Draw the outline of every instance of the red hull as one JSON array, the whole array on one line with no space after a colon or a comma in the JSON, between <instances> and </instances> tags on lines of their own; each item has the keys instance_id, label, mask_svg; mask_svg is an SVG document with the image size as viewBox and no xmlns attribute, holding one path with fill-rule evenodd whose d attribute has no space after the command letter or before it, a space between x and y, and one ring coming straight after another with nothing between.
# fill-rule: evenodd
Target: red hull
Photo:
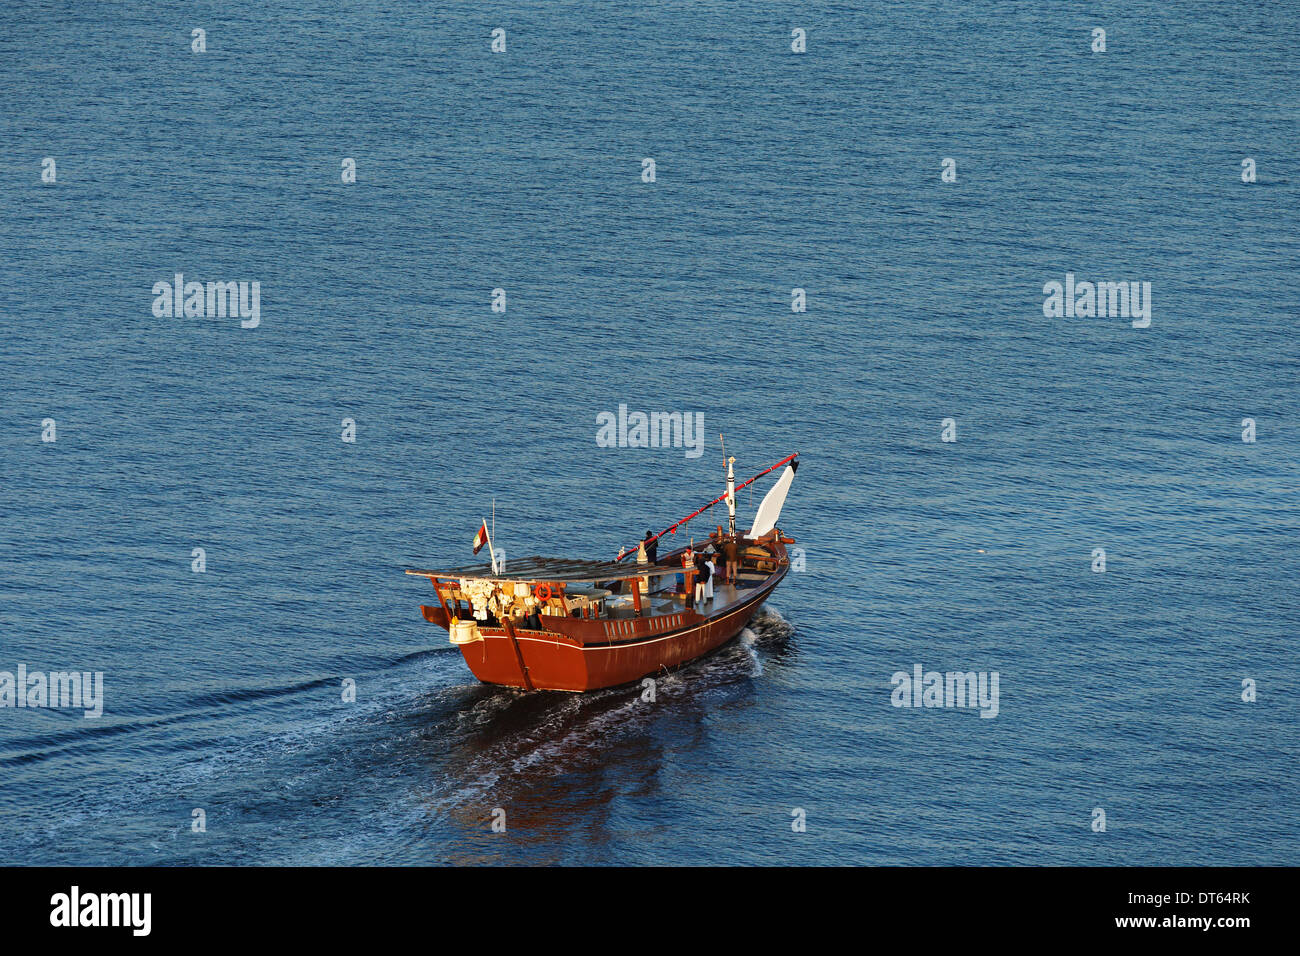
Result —
<instances>
[{"instance_id":1,"label":"red hull","mask_svg":"<svg viewBox=\"0 0 1300 956\"><path fill-rule=\"evenodd\" d=\"M531 681L532 688L582 692L625 684L675 668L717 649L743 630L784 575L784 570L755 590L753 597L717 616L661 636L617 643L585 644L562 633L515 630L518 656L509 634L499 629L481 629L483 640L460 646L466 663L479 681L523 688ZM521 657L527 672L527 681L518 663Z\"/></svg>"}]
</instances>

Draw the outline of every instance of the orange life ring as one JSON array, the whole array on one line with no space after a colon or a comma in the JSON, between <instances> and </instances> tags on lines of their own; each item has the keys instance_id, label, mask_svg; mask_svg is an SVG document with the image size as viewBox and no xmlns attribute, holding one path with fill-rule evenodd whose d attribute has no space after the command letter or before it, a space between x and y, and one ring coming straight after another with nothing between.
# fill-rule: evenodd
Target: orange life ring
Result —
<instances>
[{"instance_id":1,"label":"orange life ring","mask_svg":"<svg viewBox=\"0 0 1300 956\"><path fill-rule=\"evenodd\" d=\"M534 596L543 602L551 599L553 595L552 587L548 584L537 584L534 589Z\"/></svg>"}]
</instances>

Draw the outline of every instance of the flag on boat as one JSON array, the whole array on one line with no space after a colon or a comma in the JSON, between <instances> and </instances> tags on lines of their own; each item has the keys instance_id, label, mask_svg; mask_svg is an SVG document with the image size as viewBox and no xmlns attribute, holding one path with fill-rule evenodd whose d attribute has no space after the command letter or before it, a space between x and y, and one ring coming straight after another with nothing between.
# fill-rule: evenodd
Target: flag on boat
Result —
<instances>
[{"instance_id":1,"label":"flag on boat","mask_svg":"<svg viewBox=\"0 0 1300 956\"><path fill-rule=\"evenodd\" d=\"M486 522L484 521L475 536L473 542L473 553L477 554L488 540L488 532Z\"/></svg>"}]
</instances>

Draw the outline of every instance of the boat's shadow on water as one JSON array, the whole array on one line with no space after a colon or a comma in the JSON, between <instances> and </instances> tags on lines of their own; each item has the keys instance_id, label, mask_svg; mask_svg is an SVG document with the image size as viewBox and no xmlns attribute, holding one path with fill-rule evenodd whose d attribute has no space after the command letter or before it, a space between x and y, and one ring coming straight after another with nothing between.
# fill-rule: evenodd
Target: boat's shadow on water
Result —
<instances>
[{"instance_id":1,"label":"boat's shadow on water","mask_svg":"<svg viewBox=\"0 0 1300 956\"><path fill-rule=\"evenodd\" d=\"M560 819L582 814L585 826L599 828L601 816L615 792L650 796L658 790L658 775L667 751L693 746L706 731L707 716L750 699L764 678L764 668L782 666L793 653L793 627L774 611L764 611L735 639L708 656L655 679L653 687L638 683L586 693L529 692L468 684L437 694L418 715L425 723L418 737L431 748L425 755L441 784L426 802L436 822L488 833L495 813L505 812L511 832L545 837Z\"/></svg>"}]
</instances>

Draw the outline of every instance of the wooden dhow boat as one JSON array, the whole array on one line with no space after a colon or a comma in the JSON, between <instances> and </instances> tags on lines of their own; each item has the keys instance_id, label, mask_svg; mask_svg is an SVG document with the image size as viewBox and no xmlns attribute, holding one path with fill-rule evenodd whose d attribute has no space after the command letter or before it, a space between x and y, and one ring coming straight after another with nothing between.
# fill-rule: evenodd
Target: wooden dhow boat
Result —
<instances>
[{"instance_id":1,"label":"wooden dhow boat","mask_svg":"<svg viewBox=\"0 0 1300 956\"><path fill-rule=\"evenodd\" d=\"M530 690L586 691L625 684L669 671L713 651L739 634L791 569L785 545L795 543L777 528L777 521L799 464L795 453L738 486L734 481L734 457L727 461L727 492L663 531L649 536L610 562L531 557L511 562L509 569L498 567L485 521L475 539L475 552L487 541L492 563L443 570L407 570L406 574L427 577L434 587L438 604L420 606L425 619L448 630L450 643L458 645L469 668L480 681ZM658 541L723 501L728 509L728 530L719 527L705 539L659 555ZM747 532L736 532L736 491L783 467L782 473L762 501ZM708 573L702 563L711 558L715 569L711 590L695 586Z\"/></svg>"}]
</instances>

